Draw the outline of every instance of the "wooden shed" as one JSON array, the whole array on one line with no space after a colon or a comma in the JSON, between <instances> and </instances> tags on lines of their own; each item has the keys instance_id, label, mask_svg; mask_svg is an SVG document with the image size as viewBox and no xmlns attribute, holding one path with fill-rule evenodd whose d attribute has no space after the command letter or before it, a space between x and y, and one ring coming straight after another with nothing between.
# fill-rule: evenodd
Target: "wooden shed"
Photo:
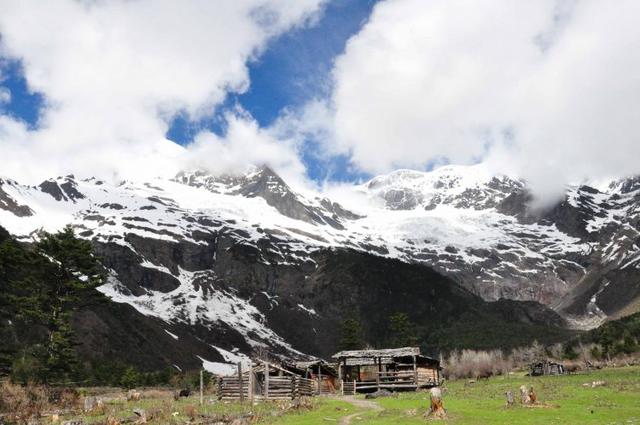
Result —
<instances>
[{"instance_id":1,"label":"wooden shed","mask_svg":"<svg viewBox=\"0 0 640 425\"><path fill-rule=\"evenodd\" d=\"M338 387L337 371L331 364L321 359L317 359L310 361L301 361L294 363L296 369L304 371L304 377L312 379L316 384L315 388L318 395L327 394L332 394L336 392Z\"/></svg>"},{"instance_id":2,"label":"wooden shed","mask_svg":"<svg viewBox=\"0 0 640 425\"><path fill-rule=\"evenodd\" d=\"M416 390L420 388L427 388L437 386L441 383L440 365L438 360L421 354L419 347L402 347L404 348L386 349L352 350L339 352L332 356L337 362L338 378L342 384L342 391L349 392L367 392L379 389L398 390Z\"/></svg>"},{"instance_id":3,"label":"wooden shed","mask_svg":"<svg viewBox=\"0 0 640 425\"><path fill-rule=\"evenodd\" d=\"M233 376L221 377L218 382L218 398L224 400L256 401L261 400L294 399L301 397L315 395L314 381L303 376L305 372L299 369L291 370L282 366L262 361L257 364L252 364L244 368L238 363L238 373Z\"/></svg>"},{"instance_id":4,"label":"wooden shed","mask_svg":"<svg viewBox=\"0 0 640 425\"><path fill-rule=\"evenodd\" d=\"M561 375L567 372L562 364L550 361L538 361L530 364L530 371L529 375L532 376L555 375Z\"/></svg>"}]
</instances>

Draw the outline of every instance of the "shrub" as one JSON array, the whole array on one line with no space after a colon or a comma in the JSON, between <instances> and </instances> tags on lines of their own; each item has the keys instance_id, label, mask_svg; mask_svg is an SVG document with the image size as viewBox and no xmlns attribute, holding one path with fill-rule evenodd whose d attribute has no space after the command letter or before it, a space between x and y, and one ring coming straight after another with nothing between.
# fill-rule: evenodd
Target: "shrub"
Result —
<instances>
[{"instance_id":1,"label":"shrub","mask_svg":"<svg viewBox=\"0 0 640 425\"><path fill-rule=\"evenodd\" d=\"M42 412L49 408L47 391L44 387L31 384L24 386L13 384L9 382L3 382L0 388L0 412L9 414L5 418L10 422L14 421L18 423L27 423L29 419L40 417Z\"/></svg>"},{"instance_id":2,"label":"shrub","mask_svg":"<svg viewBox=\"0 0 640 425\"><path fill-rule=\"evenodd\" d=\"M11 378L12 382L24 385L30 382L40 382L45 371L44 365L36 357L26 354L14 359L11 370Z\"/></svg>"},{"instance_id":3,"label":"shrub","mask_svg":"<svg viewBox=\"0 0 640 425\"><path fill-rule=\"evenodd\" d=\"M500 350L487 351L463 350L460 352L456 351L452 352L446 360L443 366L443 371L445 378L450 379L475 378L484 378L500 374L507 374L511 368L511 364L510 360L506 358Z\"/></svg>"}]
</instances>

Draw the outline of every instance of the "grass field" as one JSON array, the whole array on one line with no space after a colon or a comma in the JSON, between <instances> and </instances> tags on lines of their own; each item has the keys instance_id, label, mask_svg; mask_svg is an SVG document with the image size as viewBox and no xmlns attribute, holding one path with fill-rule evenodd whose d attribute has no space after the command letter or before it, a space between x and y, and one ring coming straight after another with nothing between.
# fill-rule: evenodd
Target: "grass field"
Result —
<instances>
[{"instance_id":1,"label":"grass field","mask_svg":"<svg viewBox=\"0 0 640 425\"><path fill-rule=\"evenodd\" d=\"M61 420L77 420L87 424L103 424L110 425L120 423L127 423L136 418L133 409L143 409L148 417L149 423L158 424L210 423L209 420L216 418L222 421L230 420L239 416L252 417L251 423L294 425L307 425L321 423L338 422L341 417L355 412L356 408L351 404L345 401L335 399L317 398L308 399L300 408L291 408L292 403L288 401L276 402L262 402L253 404L233 402L220 402L213 398L205 397L205 403L201 407L197 395L175 401L167 393L163 396L159 394L154 397L146 398L136 401L128 401L121 399L107 401L102 411L86 414L72 414L63 416Z\"/></svg>"},{"instance_id":2,"label":"grass field","mask_svg":"<svg viewBox=\"0 0 640 425\"><path fill-rule=\"evenodd\" d=\"M534 377L514 376L507 378L499 377L471 384L466 381L451 382L445 385L446 391L443 399L450 419L444 423L459 424L559 424L640 424L640 368L636 367L600 370L589 373L562 376ZM428 405L428 393L404 393L395 397L383 398L376 400L385 410L380 413L363 414L360 422L373 425L392 424L417 424L426 422L422 416ZM516 407L506 408L505 391L512 390L517 396L520 385L533 386L537 393L540 407L522 407L516 402ZM597 380L605 381L606 385L594 388L582 386Z\"/></svg>"},{"instance_id":3,"label":"grass field","mask_svg":"<svg viewBox=\"0 0 640 425\"><path fill-rule=\"evenodd\" d=\"M640 425L640 367L624 367L563 376L527 377L521 374L470 383L465 380L448 382L444 387L444 402L450 419L440 423L457 424L507 424L511 425L528 424L609 424ZM426 392L400 394L374 400L383 410L378 412L353 405L346 400L323 398L311 399L299 409L291 409L290 402L246 404L220 402L206 398L208 402L199 407L197 396L175 401L168 397L149 398L138 401L115 400L107 402L105 413L81 417L85 423L106 423L106 417L121 419L132 418L133 408L142 408L156 416L150 423L174 424L198 423L202 415L214 415L220 417L227 415L250 414L257 423L291 425L340 424L342 418L353 414L351 424L382 425L423 424L427 421L423 416L428 407L430 395ZM518 399L518 388L522 385L534 388L538 396L538 405L534 407L523 407L517 402L513 408L506 408L505 391L512 390ZM591 388L593 381L604 381L605 385Z\"/></svg>"}]
</instances>

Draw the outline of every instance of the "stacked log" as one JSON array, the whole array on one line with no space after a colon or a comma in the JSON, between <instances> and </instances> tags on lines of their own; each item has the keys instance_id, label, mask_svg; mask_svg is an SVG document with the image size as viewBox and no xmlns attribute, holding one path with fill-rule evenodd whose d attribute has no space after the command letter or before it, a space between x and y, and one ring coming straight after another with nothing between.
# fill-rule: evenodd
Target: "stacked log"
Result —
<instances>
[{"instance_id":1,"label":"stacked log","mask_svg":"<svg viewBox=\"0 0 640 425\"><path fill-rule=\"evenodd\" d=\"M218 397L222 400L232 400L249 399L249 380L248 376L242 376L242 380L235 376L230 376L228 377L224 377L219 380Z\"/></svg>"}]
</instances>

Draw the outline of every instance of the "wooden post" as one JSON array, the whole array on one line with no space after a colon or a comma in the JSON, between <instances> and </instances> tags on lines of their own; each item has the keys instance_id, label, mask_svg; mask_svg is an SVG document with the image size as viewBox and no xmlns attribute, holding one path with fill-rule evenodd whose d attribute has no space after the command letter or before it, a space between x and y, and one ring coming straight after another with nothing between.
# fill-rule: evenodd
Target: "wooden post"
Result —
<instances>
[{"instance_id":1,"label":"wooden post","mask_svg":"<svg viewBox=\"0 0 640 425\"><path fill-rule=\"evenodd\" d=\"M291 380L291 399L293 400L297 398L297 385L296 375L292 375Z\"/></svg>"},{"instance_id":2,"label":"wooden post","mask_svg":"<svg viewBox=\"0 0 640 425\"><path fill-rule=\"evenodd\" d=\"M343 360L344 370L344 374L346 378L347 368L347 362L345 357Z\"/></svg>"},{"instance_id":3,"label":"wooden post","mask_svg":"<svg viewBox=\"0 0 640 425\"><path fill-rule=\"evenodd\" d=\"M322 393L321 389L322 385L322 377L321 366L319 363L318 370L318 395L321 395Z\"/></svg>"},{"instance_id":4,"label":"wooden post","mask_svg":"<svg viewBox=\"0 0 640 425\"><path fill-rule=\"evenodd\" d=\"M413 359L414 382L417 388L418 385L418 375L417 368L416 357L414 354Z\"/></svg>"},{"instance_id":5,"label":"wooden post","mask_svg":"<svg viewBox=\"0 0 640 425\"><path fill-rule=\"evenodd\" d=\"M341 388L341 392L343 396L343 387L342 368L342 364L339 359L338 362L338 381Z\"/></svg>"},{"instance_id":6,"label":"wooden post","mask_svg":"<svg viewBox=\"0 0 640 425\"><path fill-rule=\"evenodd\" d=\"M203 405L203 371L204 370L200 369L200 405Z\"/></svg>"},{"instance_id":7,"label":"wooden post","mask_svg":"<svg viewBox=\"0 0 640 425\"><path fill-rule=\"evenodd\" d=\"M377 358L378 368L378 372L376 377L376 381L377 389L380 390L380 383L381 365L381 358L379 357Z\"/></svg>"},{"instance_id":8,"label":"wooden post","mask_svg":"<svg viewBox=\"0 0 640 425\"><path fill-rule=\"evenodd\" d=\"M254 398L254 374L253 367L252 363L250 363L248 379L248 396L250 403L252 403Z\"/></svg>"},{"instance_id":9,"label":"wooden post","mask_svg":"<svg viewBox=\"0 0 640 425\"><path fill-rule=\"evenodd\" d=\"M263 362L264 364L265 382L265 386L264 390L265 394L265 399L268 399L269 397L269 366L267 362Z\"/></svg>"},{"instance_id":10,"label":"wooden post","mask_svg":"<svg viewBox=\"0 0 640 425\"><path fill-rule=\"evenodd\" d=\"M237 365L238 371L239 386L239 390L240 402L242 403L244 400L244 392L242 376L242 365L239 361Z\"/></svg>"}]
</instances>

